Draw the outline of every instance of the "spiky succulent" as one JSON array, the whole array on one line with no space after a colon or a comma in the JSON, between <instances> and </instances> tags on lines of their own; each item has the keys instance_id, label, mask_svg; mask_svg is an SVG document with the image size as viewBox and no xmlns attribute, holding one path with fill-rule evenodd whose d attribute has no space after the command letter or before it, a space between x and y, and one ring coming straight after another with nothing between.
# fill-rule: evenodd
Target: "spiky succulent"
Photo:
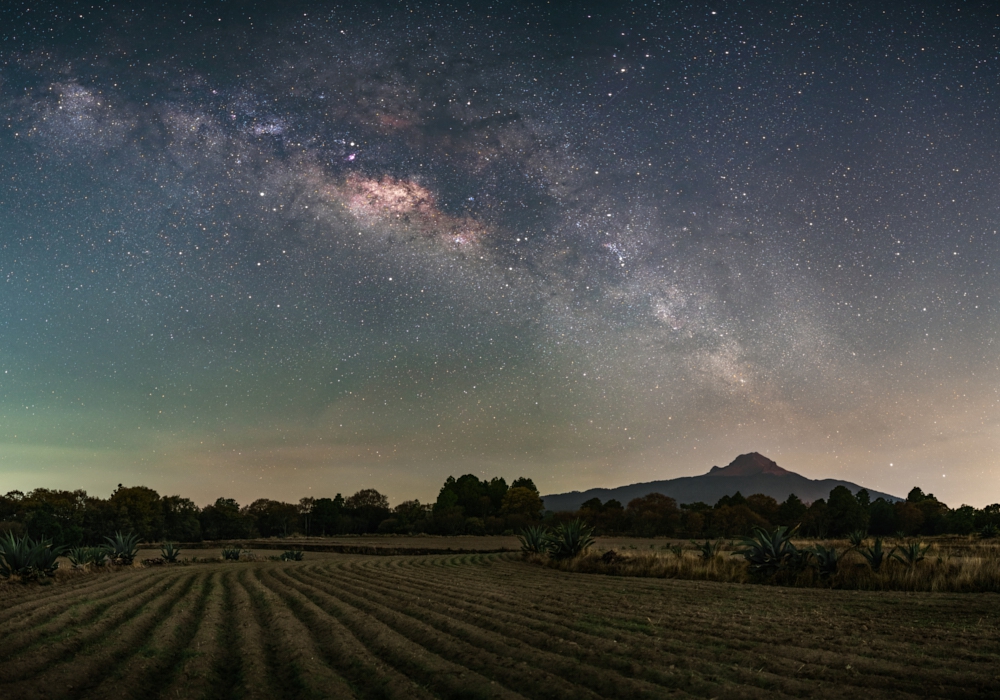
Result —
<instances>
[{"instance_id":1,"label":"spiky succulent","mask_svg":"<svg viewBox=\"0 0 1000 700\"><path fill-rule=\"evenodd\" d=\"M166 542L161 547L161 555L164 561L168 563L176 563L181 550L174 544L170 542Z\"/></svg>"},{"instance_id":2,"label":"spiky succulent","mask_svg":"<svg viewBox=\"0 0 1000 700\"><path fill-rule=\"evenodd\" d=\"M579 519L558 525L545 539L549 555L555 559L566 559L574 557L586 551L594 542L592 534L594 530Z\"/></svg>"},{"instance_id":3,"label":"spiky succulent","mask_svg":"<svg viewBox=\"0 0 1000 700\"><path fill-rule=\"evenodd\" d=\"M538 554L547 552L547 539L548 532L547 528L540 526L530 526L521 531L517 536L521 544L521 551L530 554Z\"/></svg>"},{"instance_id":4,"label":"spiky succulent","mask_svg":"<svg viewBox=\"0 0 1000 700\"><path fill-rule=\"evenodd\" d=\"M23 581L29 580L43 576L52 576L58 567L57 559L64 551L65 547L55 547L47 540L36 541L26 535L19 537L8 531L5 536L0 536L0 577L9 578L15 577Z\"/></svg>"},{"instance_id":5,"label":"spiky succulent","mask_svg":"<svg viewBox=\"0 0 1000 700\"><path fill-rule=\"evenodd\" d=\"M280 561L302 561L304 558L304 552L297 550L289 550L280 555Z\"/></svg>"},{"instance_id":6,"label":"spiky succulent","mask_svg":"<svg viewBox=\"0 0 1000 700\"><path fill-rule=\"evenodd\" d=\"M864 530L856 530L848 534L849 542L853 548L859 548L864 545L868 535Z\"/></svg>"},{"instance_id":7,"label":"spiky succulent","mask_svg":"<svg viewBox=\"0 0 1000 700\"><path fill-rule=\"evenodd\" d=\"M791 538L797 530L797 526L789 530L784 526L780 526L770 533L756 526L751 537L743 537L733 555L741 555L747 561L752 574L763 576L771 576L781 570L804 562L809 553L804 551L800 552L791 542Z\"/></svg>"},{"instance_id":8,"label":"spiky succulent","mask_svg":"<svg viewBox=\"0 0 1000 700\"><path fill-rule=\"evenodd\" d=\"M722 539L713 541L709 539L706 539L705 543L701 544L693 540L691 541L700 553L702 560L707 561L711 561L719 555L723 543Z\"/></svg>"},{"instance_id":9,"label":"spiky succulent","mask_svg":"<svg viewBox=\"0 0 1000 700\"><path fill-rule=\"evenodd\" d=\"M895 547L887 553L883 547L883 539L880 537L876 537L872 546L857 551L866 559L873 572L879 572L882 566L892 555L896 549Z\"/></svg>"},{"instance_id":10,"label":"spiky succulent","mask_svg":"<svg viewBox=\"0 0 1000 700\"><path fill-rule=\"evenodd\" d=\"M929 545L925 546L918 542L912 542L894 549L890 556L910 568L914 567L917 563L925 558L926 552L930 549Z\"/></svg>"},{"instance_id":11,"label":"spiky succulent","mask_svg":"<svg viewBox=\"0 0 1000 700\"><path fill-rule=\"evenodd\" d=\"M828 578L832 576L836 573L840 559L840 554L836 548L832 547L828 548L822 545L817 545L809 550L814 558L813 566L815 566L821 577Z\"/></svg>"},{"instance_id":12,"label":"spiky succulent","mask_svg":"<svg viewBox=\"0 0 1000 700\"><path fill-rule=\"evenodd\" d=\"M138 549L139 537L133 533L124 534L117 530L113 537L104 537L107 543L106 552L113 563L121 565L130 566L138 554Z\"/></svg>"}]
</instances>

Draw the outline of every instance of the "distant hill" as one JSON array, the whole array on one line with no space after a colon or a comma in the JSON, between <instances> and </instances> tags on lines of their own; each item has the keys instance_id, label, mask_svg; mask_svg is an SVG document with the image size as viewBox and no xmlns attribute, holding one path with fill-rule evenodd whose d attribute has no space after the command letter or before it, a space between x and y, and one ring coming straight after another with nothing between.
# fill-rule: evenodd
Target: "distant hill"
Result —
<instances>
[{"instance_id":1,"label":"distant hill","mask_svg":"<svg viewBox=\"0 0 1000 700\"><path fill-rule=\"evenodd\" d=\"M723 496L732 495L738 491L744 496L759 493L771 496L780 503L793 493L806 503L828 498L831 491L838 486L846 486L853 494L865 487L850 482L833 479L814 480L784 469L763 455L755 452L739 456L725 468L714 466L709 472L700 476L686 477L628 485L610 489L600 488L543 496L545 509L555 511L577 511L581 504L595 497L604 502L614 498L625 506L633 499L653 493L659 493L674 498L679 504L701 502L713 505ZM892 502L904 500L896 496L868 489L872 501L880 497Z\"/></svg>"}]
</instances>

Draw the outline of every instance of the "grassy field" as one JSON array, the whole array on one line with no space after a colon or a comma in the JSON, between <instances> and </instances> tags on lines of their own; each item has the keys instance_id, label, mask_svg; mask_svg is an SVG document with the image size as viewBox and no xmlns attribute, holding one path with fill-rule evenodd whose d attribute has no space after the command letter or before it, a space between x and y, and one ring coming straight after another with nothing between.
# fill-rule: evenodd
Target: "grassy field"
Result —
<instances>
[{"instance_id":1,"label":"grassy field","mask_svg":"<svg viewBox=\"0 0 1000 700\"><path fill-rule=\"evenodd\" d=\"M1000 598L994 594L893 593L780 588L723 583L573 574L526 563L513 553L372 557L315 552L302 562L234 562L162 567L60 577L55 585L42 587L2 586L0 592L0 698L326 698L647 698L692 696L708 698L841 697L997 697L1000 680Z\"/></svg>"}]
</instances>

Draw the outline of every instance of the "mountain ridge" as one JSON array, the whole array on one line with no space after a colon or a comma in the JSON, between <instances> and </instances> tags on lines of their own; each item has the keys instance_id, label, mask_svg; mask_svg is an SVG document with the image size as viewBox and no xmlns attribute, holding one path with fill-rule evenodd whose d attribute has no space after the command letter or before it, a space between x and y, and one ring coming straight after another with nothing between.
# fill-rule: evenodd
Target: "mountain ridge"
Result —
<instances>
[{"instance_id":1,"label":"mountain ridge","mask_svg":"<svg viewBox=\"0 0 1000 700\"><path fill-rule=\"evenodd\" d=\"M811 479L778 466L776 462L756 452L740 455L725 467L714 466L704 475L630 484L612 488L599 488L542 496L545 509L555 511L575 511L587 500L598 498L603 502L613 498L625 505L633 499L653 493L659 493L673 498L680 504L703 502L712 505L724 496L730 496L738 491L744 496L760 493L770 496L781 502L793 493L806 503L828 498L831 491L838 486L845 486L854 494L866 487L847 481L835 479ZM891 502L904 499L893 495L867 488L871 499L883 498Z\"/></svg>"}]
</instances>

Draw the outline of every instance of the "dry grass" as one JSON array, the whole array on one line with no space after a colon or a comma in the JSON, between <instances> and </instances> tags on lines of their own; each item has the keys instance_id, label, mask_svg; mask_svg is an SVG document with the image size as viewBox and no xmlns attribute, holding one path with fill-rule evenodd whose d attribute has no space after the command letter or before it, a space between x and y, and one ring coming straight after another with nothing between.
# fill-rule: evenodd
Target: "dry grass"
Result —
<instances>
[{"instance_id":1,"label":"dry grass","mask_svg":"<svg viewBox=\"0 0 1000 700\"><path fill-rule=\"evenodd\" d=\"M679 555L663 545L653 550L640 549L619 551L598 545L576 559L558 561L536 555L527 557L530 561L564 571L632 577L668 578L736 583L775 583L792 586L881 591L966 592L1000 592L1000 544L967 539L948 538L931 544L923 560L910 567L895 559L888 560L878 572L874 572L861 554L844 541L797 541L796 546L804 548L820 544L838 549L843 555L837 572L829 578L821 577L813 567L797 572L782 573L770 580L753 579L740 555L733 556L734 545L727 543L717 557L705 561L689 544ZM888 542L885 547L888 553L895 545Z\"/></svg>"},{"instance_id":2,"label":"dry grass","mask_svg":"<svg viewBox=\"0 0 1000 700\"><path fill-rule=\"evenodd\" d=\"M1000 685L997 595L769 588L702 580L583 576L525 563L517 553L366 557L323 553L299 563L263 561L136 569L120 575L71 576L46 587L17 587L6 597L0 615L0 698L141 697L145 698L326 697L391 698L659 698L672 695L711 698L987 697ZM675 563L692 576L739 578L735 557L700 566L692 553ZM674 555L633 557L659 567Z\"/></svg>"}]
</instances>

